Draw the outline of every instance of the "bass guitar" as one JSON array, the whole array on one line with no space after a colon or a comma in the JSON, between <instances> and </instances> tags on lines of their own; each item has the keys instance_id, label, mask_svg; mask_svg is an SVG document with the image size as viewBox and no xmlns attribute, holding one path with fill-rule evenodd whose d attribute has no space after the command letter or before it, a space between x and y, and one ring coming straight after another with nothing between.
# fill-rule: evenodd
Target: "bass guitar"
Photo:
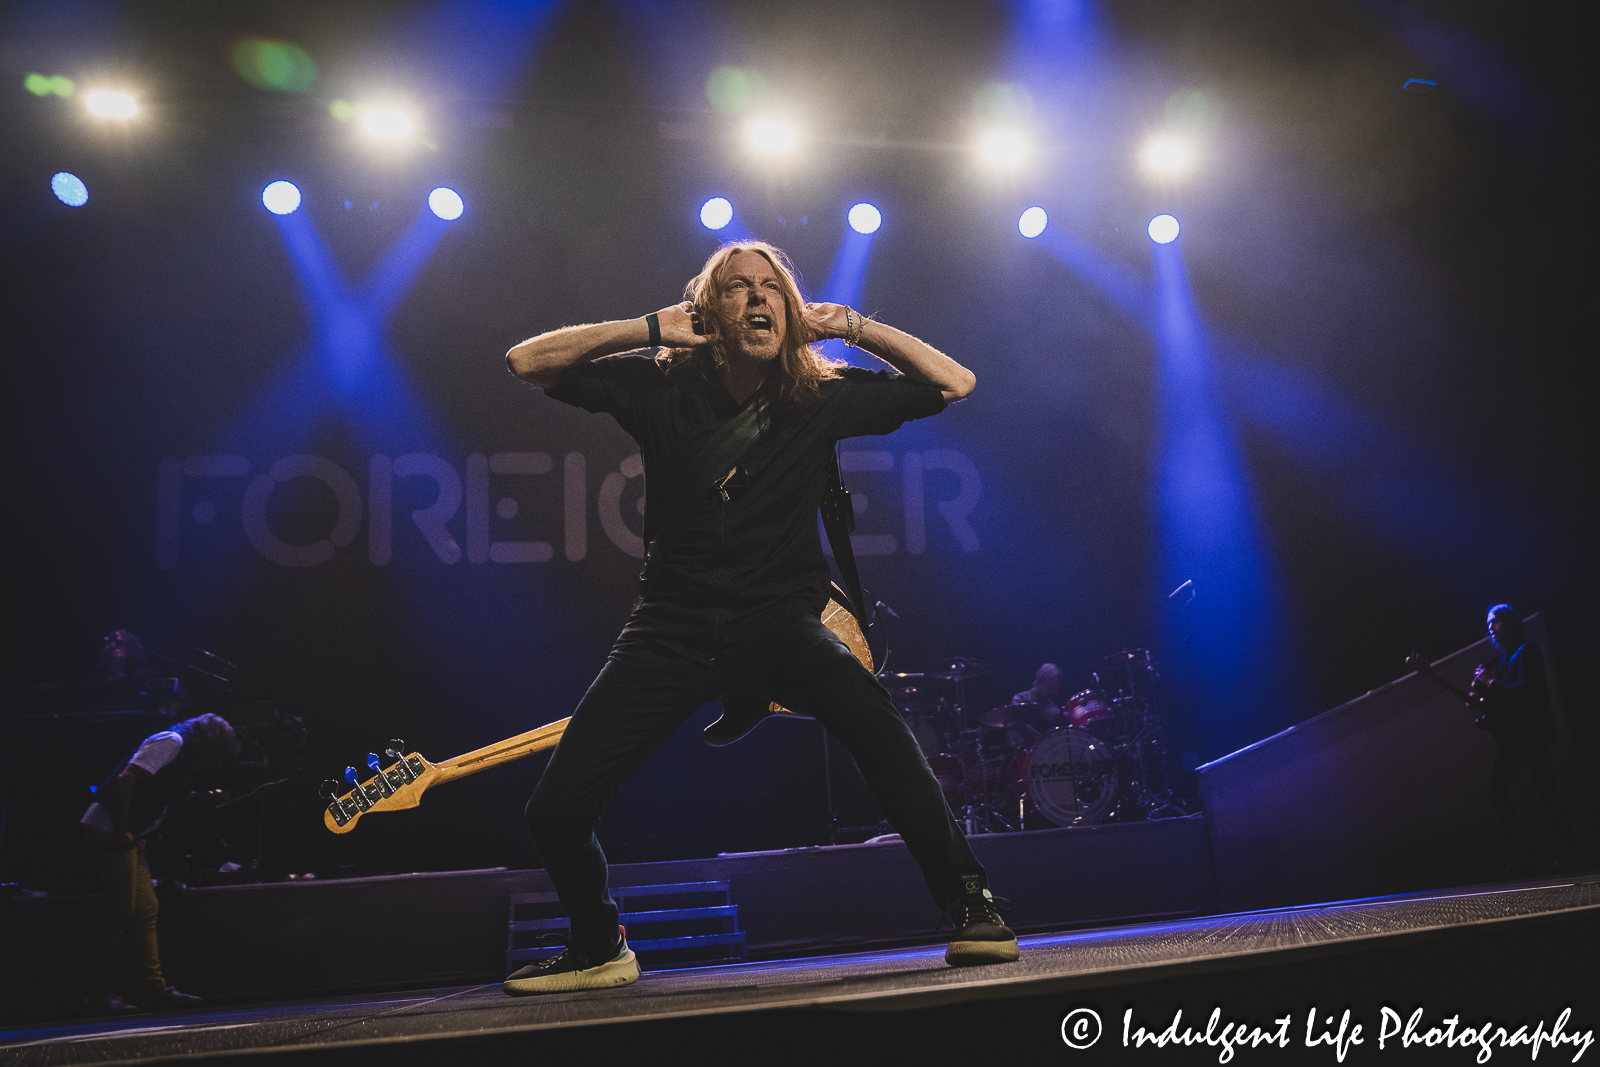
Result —
<instances>
[{"instance_id":1,"label":"bass guitar","mask_svg":"<svg viewBox=\"0 0 1600 1067\"><path fill-rule=\"evenodd\" d=\"M703 730L702 737L709 746L720 747L730 744L745 736L769 715L780 715L798 719L810 719L758 694L727 694L722 698L723 714ZM832 586L833 593L821 616L822 621L846 646L871 674L874 670L873 658L868 643L856 617L844 604L849 600L835 582Z\"/></svg>"},{"instance_id":2,"label":"bass guitar","mask_svg":"<svg viewBox=\"0 0 1600 1067\"><path fill-rule=\"evenodd\" d=\"M330 801L324 813L324 824L334 833L344 833L353 829L361 816L370 812L401 810L418 806L423 793L432 786L468 775L554 747L569 721L569 717L435 764L414 753L402 754L403 742L394 739L385 753L397 761L387 769L381 769L376 754L369 755L367 764L377 775L365 782L358 783L355 768L346 768L346 781L356 787L341 796L333 796L333 783L325 783L323 793Z\"/></svg>"},{"instance_id":3,"label":"bass guitar","mask_svg":"<svg viewBox=\"0 0 1600 1067\"><path fill-rule=\"evenodd\" d=\"M338 796L339 782L325 782L322 792L328 803L324 812L324 824L332 833L349 833L364 814L418 807L427 788L556 747L569 721L569 717L435 764L415 752L403 753L404 742L393 739L385 753L396 762L382 769L378 755L369 753L367 765L376 775L361 783L354 767L345 768L345 780L352 788ZM707 744L720 747L741 739L770 714L809 719L755 694L730 694L723 697L723 714L702 733ZM821 618L870 672L874 669L870 649L856 617L844 605L846 598L836 585Z\"/></svg>"},{"instance_id":4,"label":"bass guitar","mask_svg":"<svg viewBox=\"0 0 1600 1067\"><path fill-rule=\"evenodd\" d=\"M1461 701L1471 710L1476 713L1474 721L1478 728L1497 734L1500 727L1486 691L1492 680L1492 675L1482 665L1476 669L1473 682L1466 691L1438 674L1420 653L1411 653L1405 660L1406 665L1420 675L1426 677Z\"/></svg>"}]
</instances>

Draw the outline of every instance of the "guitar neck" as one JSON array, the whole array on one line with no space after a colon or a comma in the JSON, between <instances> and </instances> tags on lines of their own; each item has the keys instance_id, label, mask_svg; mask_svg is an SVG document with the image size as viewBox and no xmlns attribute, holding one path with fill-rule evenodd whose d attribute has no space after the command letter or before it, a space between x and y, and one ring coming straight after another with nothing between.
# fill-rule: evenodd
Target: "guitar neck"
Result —
<instances>
[{"instance_id":1,"label":"guitar neck","mask_svg":"<svg viewBox=\"0 0 1600 1067\"><path fill-rule=\"evenodd\" d=\"M1473 697L1468 693L1436 673L1431 666L1425 663L1415 663L1415 668L1418 673L1426 677L1458 699L1470 705L1474 703Z\"/></svg>"},{"instance_id":2,"label":"guitar neck","mask_svg":"<svg viewBox=\"0 0 1600 1067\"><path fill-rule=\"evenodd\" d=\"M433 765L434 784L462 777L554 747L558 742L571 718L557 721L438 763Z\"/></svg>"}]
</instances>

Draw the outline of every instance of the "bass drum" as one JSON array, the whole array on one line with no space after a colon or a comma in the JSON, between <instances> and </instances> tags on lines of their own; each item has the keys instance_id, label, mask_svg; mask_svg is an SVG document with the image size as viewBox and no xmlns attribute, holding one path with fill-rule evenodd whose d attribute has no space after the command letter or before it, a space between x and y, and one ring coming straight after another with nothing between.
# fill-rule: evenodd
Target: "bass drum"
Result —
<instances>
[{"instance_id":1,"label":"bass drum","mask_svg":"<svg viewBox=\"0 0 1600 1067\"><path fill-rule=\"evenodd\" d=\"M1031 806L1052 823L1063 827L1101 822L1110 814L1121 788L1112 750L1087 729L1064 726L1042 737L1023 760L1022 774Z\"/></svg>"}]
</instances>

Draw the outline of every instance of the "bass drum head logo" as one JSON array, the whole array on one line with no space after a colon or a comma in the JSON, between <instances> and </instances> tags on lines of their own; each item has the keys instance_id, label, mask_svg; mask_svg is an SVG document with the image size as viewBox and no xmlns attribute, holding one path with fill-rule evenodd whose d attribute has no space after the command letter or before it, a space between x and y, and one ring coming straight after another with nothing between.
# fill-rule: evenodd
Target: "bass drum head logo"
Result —
<instances>
[{"instance_id":1,"label":"bass drum head logo","mask_svg":"<svg viewBox=\"0 0 1600 1067\"><path fill-rule=\"evenodd\" d=\"M1111 749L1090 731L1076 727L1063 727L1046 734L1029 753L1025 775L1029 798L1037 810L1059 827L1097 821L1108 813L1116 798L1120 784Z\"/></svg>"}]
</instances>

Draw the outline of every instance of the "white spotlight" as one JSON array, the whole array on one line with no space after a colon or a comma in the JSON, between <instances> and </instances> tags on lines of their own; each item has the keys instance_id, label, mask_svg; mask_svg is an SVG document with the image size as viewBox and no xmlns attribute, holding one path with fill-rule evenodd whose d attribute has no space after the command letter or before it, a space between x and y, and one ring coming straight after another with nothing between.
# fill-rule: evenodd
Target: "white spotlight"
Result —
<instances>
[{"instance_id":1,"label":"white spotlight","mask_svg":"<svg viewBox=\"0 0 1600 1067\"><path fill-rule=\"evenodd\" d=\"M1018 229L1022 236L1029 239L1039 236L1044 230L1049 222L1045 209L1035 206L1025 210L1019 218Z\"/></svg>"},{"instance_id":2,"label":"white spotlight","mask_svg":"<svg viewBox=\"0 0 1600 1067\"><path fill-rule=\"evenodd\" d=\"M1168 134L1156 134L1147 139L1140 151L1140 164L1147 177L1158 180L1174 180L1188 175L1194 168L1196 161L1196 151L1192 142L1184 138Z\"/></svg>"},{"instance_id":3,"label":"white spotlight","mask_svg":"<svg viewBox=\"0 0 1600 1067\"><path fill-rule=\"evenodd\" d=\"M856 232L866 235L874 233L880 228L882 220L881 212L873 205L864 202L854 205L849 211L847 217L849 224Z\"/></svg>"},{"instance_id":4,"label":"white spotlight","mask_svg":"<svg viewBox=\"0 0 1600 1067\"><path fill-rule=\"evenodd\" d=\"M86 94L85 105L92 115L103 118L124 119L130 118L139 110L133 97L125 92L106 90L98 90Z\"/></svg>"},{"instance_id":5,"label":"white spotlight","mask_svg":"<svg viewBox=\"0 0 1600 1067\"><path fill-rule=\"evenodd\" d=\"M800 138L798 129L791 123L773 119L752 119L746 122L744 130L747 143L756 153L767 156L788 156L798 148Z\"/></svg>"},{"instance_id":6,"label":"white spotlight","mask_svg":"<svg viewBox=\"0 0 1600 1067\"><path fill-rule=\"evenodd\" d=\"M403 140L413 135L415 131L415 123L410 114L397 108L387 107L368 107L362 111L360 122L362 130L374 139L396 141Z\"/></svg>"},{"instance_id":7,"label":"white spotlight","mask_svg":"<svg viewBox=\"0 0 1600 1067\"><path fill-rule=\"evenodd\" d=\"M724 197L715 197L706 201L700 210L700 220L707 229L714 231L720 230L727 226L732 220L734 212L731 202Z\"/></svg>"},{"instance_id":8,"label":"white spotlight","mask_svg":"<svg viewBox=\"0 0 1600 1067\"><path fill-rule=\"evenodd\" d=\"M459 218L464 213L464 202L458 193L446 187L439 187L430 192L427 202L429 207L436 216L446 221L452 221Z\"/></svg>"},{"instance_id":9,"label":"white spotlight","mask_svg":"<svg viewBox=\"0 0 1600 1067\"><path fill-rule=\"evenodd\" d=\"M288 215L297 210L301 204L302 198L300 190L292 183L284 180L271 182L262 192L262 201L267 210L277 215Z\"/></svg>"},{"instance_id":10,"label":"white spotlight","mask_svg":"<svg viewBox=\"0 0 1600 1067\"><path fill-rule=\"evenodd\" d=\"M1032 154L1032 147L1029 139L1022 131L1014 129L992 129L982 133L977 142L976 149L980 159L990 168L1006 170L1016 169L1026 164Z\"/></svg>"},{"instance_id":11,"label":"white spotlight","mask_svg":"<svg viewBox=\"0 0 1600 1067\"><path fill-rule=\"evenodd\" d=\"M1169 244L1179 236L1180 228L1178 220L1170 214L1161 214L1153 218L1148 225L1148 234L1153 241L1159 244Z\"/></svg>"}]
</instances>

